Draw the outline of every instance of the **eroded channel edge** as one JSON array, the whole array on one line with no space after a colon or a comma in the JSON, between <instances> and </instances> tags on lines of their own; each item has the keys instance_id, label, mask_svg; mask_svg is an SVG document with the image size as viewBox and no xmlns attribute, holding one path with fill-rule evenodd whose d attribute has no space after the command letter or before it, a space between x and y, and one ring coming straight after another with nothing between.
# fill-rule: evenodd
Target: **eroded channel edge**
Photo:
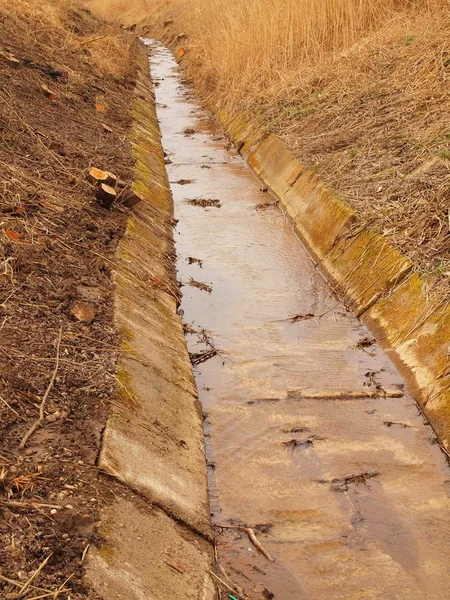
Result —
<instances>
[{"instance_id":1,"label":"eroded channel edge","mask_svg":"<svg viewBox=\"0 0 450 600\"><path fill-rule=\"evenodd\" d=\"M374 333L380 344L405 378L412 393L420 405L446 450L450 450L450 310L448 302L430 302L425 283L415 270L413 263L388 243L383 236L365 228L355 213L330 191L314 172L300 163L282 140L272 133L268 134L255 124L247 122L242 116L209 107L227 132L239 152L256 174L279 200L299 236L317 263L317 267L331 284L334 290Z\"/></svg>"},{"instance_id":2,"label":"eroded channel edge","mask_svg":"<svg viewBox=\"0 0 450 600\"><path fill-rule=\"evenodd\" d=\"M177 313L177 289L173 232L173 206L164 160L146 49L140 45L138 52L139 69L132 111L133 119L132 143L135 160L135 189L144 199L129 218L125 235L117 251L115 273L115 319L122 336L122 350L117 376L118 394L112 401L111 411L104 432L98 466L123 484L123 494L102 512L99 531L103 543L89 551L86 563L86 579L96 594L109 599L191 598L197 600L208 600L217 597L210 573L213 562L213 549L210 541L210 525L201 409L180 319Z\"/></svg>"}]
</instances>

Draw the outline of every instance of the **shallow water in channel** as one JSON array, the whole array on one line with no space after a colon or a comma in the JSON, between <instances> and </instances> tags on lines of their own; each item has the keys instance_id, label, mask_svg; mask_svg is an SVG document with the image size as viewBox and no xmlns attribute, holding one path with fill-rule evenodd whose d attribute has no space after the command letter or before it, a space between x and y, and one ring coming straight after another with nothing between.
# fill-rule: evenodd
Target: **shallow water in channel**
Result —
<instances>
[{"instance_id":1,"label":"shallow water in channel","mask_svg":"<svg viewBox=\"0 0 450 600\"><path fill-rule=\"evenodd\" d=\"M291 600L436 599L450 598L450 472L432 432L404 388L403 381L379 346L357 344L372 334L336 299L316 268L278 206L258 207L275 200L260 185L242 158L229 145L222 131L192 95L171 52L156 42L146 41L151 50L150 64L178 225L175 232L183 297L181 308L190 352L198 355L215 347L219 354L195 366L199 397L203 405L212 521L214 525L243 525L253 528L259 541L275 560L271 562L251 544L246 532L236 529L217 530L218 561L228 576L218 572L236 592L236 598ZM368 397L379 386L395 397ZM202 200L219 200L220 207L197 205ZM290 323L289 318L295 315L315 315Z\"/></svg>"}]
</instances>

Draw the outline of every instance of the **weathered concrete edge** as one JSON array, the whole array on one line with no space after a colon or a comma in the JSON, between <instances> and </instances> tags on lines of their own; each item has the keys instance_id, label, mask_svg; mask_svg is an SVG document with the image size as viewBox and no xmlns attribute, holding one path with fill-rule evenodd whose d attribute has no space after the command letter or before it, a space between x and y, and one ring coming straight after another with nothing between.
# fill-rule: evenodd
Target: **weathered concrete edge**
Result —
<instances>
[{"instance_id":1,"label":"weathered concrete edge","mask_svg":"<svg viewBox=\"0 0 450 600\"><path fill-rule=\"evenodd\" d=\"M404 376L411 391L426 415L445 448L450 450L450 309L448 304L430 303L424 282L414 270L414 265L397 250L382 236L363 227L357 214L328 189L312 170L307 168L298 161L282 140L273 134L267 135L257 126L225 110L212 109L225 128L236 147L256 174L280 201L297 233L317 263L317 268L325 275L335 291L373 332L382 346Z\"/></svg>"},{"instance_id":2,"label":"weathered concrete edge","mask_svg":"<svg viewBox=\"0 0 450 600\"><path fill-rule=\"evenodd\" d=\"M124 339L117 377L119 393L115 398L103 436L98 466L123 484L122 494L102 510L99 531L102 544L89 550L86 563L86 580L95 593L109 599L126 597L135 600L166 597L210 600L217 596L210 572L213 562L213 548L210 542L210 522L201 409L180 319L177 313L177 292L171 194L165 167L146 50L140 45L138 51L139 69L132 112L134 119L132 139L135 162L134 186L144 199L129 218L125 235L119 246L116 257L115 319ZM173 555L178 549L181 563L175 565L163 555L169 546ZM180 577L180 564L184 575Z\"/></svg>"}]
</instances>

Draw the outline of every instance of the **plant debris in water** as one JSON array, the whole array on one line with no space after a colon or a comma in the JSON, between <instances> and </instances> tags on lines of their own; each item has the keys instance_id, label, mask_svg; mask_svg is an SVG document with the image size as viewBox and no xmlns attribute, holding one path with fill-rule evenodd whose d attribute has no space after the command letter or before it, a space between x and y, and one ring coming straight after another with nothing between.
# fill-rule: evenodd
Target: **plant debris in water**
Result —
<instances>
[{"instance_id":1,"label":"plant debris in water","mask_svg":"<svg viewBox=\"0 0 450 600\"><path fill-rule=\"evenodd\" d=\"M208 360L212 358L218 354L217 349L213 348L209 348L211 349L201 351L197 353L189 353L190 360L192 365L195 366Z\"/></svg>"},{"instance_id":2,"label":"plant debris in water","mask_svg":"<svg viewBox=\"0 0 450 600\"><path fill-rule=\"evenodd\" d=\"M189 256L186 260L187 260L188 264L198 264L201 269L203 265L203 261L200 259L193 257Z\"/></svg>"},{"instance_id":3,"label":"plant debris in water","mask_svg":"<svg viewBox=\"0 0 450 600\"><path fill-rule=\"evenodd\" d=\"M366 481L370 479L379 475L379 473L375 472L370 473L365 471L364 473L356 474L347 476L341 479L336 478L332 480L331 484L331 488L333 491L344 492L348 490L350 485L356 485L356 486L361 484L366 485Z\"/></svg>"},{"instance_id":4,"label":"plant debris in water","mask_svg":"<svg viewBox=\"0 0 450 600\"><path fill-rule=\"evenodd\" d=\"M367 351L366 348L370 348L372 346L377 342L374 338L365 337L357 342L356 347L358 349L360 349L372 356L376 353L375 352L374 350Z\"/></svg>"},{"instance_id":5,"label":"plant debris in water","mask_svg":"<svg viewBox=\"0 0 450 600\"><path fill-rule=\"evenodd\" d=\"M292 324L305 320L309 320L317 317L315 315L311 313L306 313L308 314L299 314L288 318L288 321Z\"/></svg>"},{"instance_id":6,"label":"plant debris in water","mask_svg":"<svg viewBox=\"0 0 450 600\"><path fill-rule=\"evenodd\" d=\"M304 440L298 440L294 438L288 441L282 442L281 445L287 449L292 451L296 448L306 448L314 445L314 441L319 440L325 439L319 436L313 435Z\"/></svg>"},{"instance_id":7,"label":"plant debris in water","mask_svg":"<svg viewBox=\"0 0 450 600\"><path fill-rule=\"evenodd\" d=\"M271 208L275 208L279 206L279 201L275 200L276 201L260 203L256 205L255 209L258 211L263 211Z\"/></svg>"},{"instance_id":8,"label":"plant debris in water","mask_svg":"<svg viewBox=\"0 0 450 600\"><path fill-rule=\"evenodd\" d=\"M187 200L187 203L194 206L207 207L211 207L220 208L221 204L219 200L218 199L204 198L193 198L195 199L191 199Z\"/></svg>"},{"instance_id":9,"label":"plant debris in water","mask_svg":"<svg viewBox=\"0 0 450 600\"><path fill-rule=\"evenodd\" d=\"M195 287L199 289L208 293L212 293L212 287L206 283L200 282L196 280L191 277L188 282L190 286Z\"/></svg>"}]
</instances>

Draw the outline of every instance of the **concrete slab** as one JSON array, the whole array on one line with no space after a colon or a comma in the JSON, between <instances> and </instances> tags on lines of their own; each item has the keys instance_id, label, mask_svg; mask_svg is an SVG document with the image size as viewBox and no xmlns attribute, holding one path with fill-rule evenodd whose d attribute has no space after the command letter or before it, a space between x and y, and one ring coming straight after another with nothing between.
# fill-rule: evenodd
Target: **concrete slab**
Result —
<instances>
[{"instance_id":1,"label":"concrete slab","mask_svg":"<svg viewBox=\"0 0 450 600\"><path fill-rule=\"evenodd\" d=\"M90 551L86 566L86 580L97 595L109 600L212 600L217 597L210 572L212 565L212 549L209 544L171 519L161 510L147 506L134 496L130 501L118 497L114 504L106 509L102 517L102 534L105 541L101 546Z\"/></svg>"}]
</instances>

